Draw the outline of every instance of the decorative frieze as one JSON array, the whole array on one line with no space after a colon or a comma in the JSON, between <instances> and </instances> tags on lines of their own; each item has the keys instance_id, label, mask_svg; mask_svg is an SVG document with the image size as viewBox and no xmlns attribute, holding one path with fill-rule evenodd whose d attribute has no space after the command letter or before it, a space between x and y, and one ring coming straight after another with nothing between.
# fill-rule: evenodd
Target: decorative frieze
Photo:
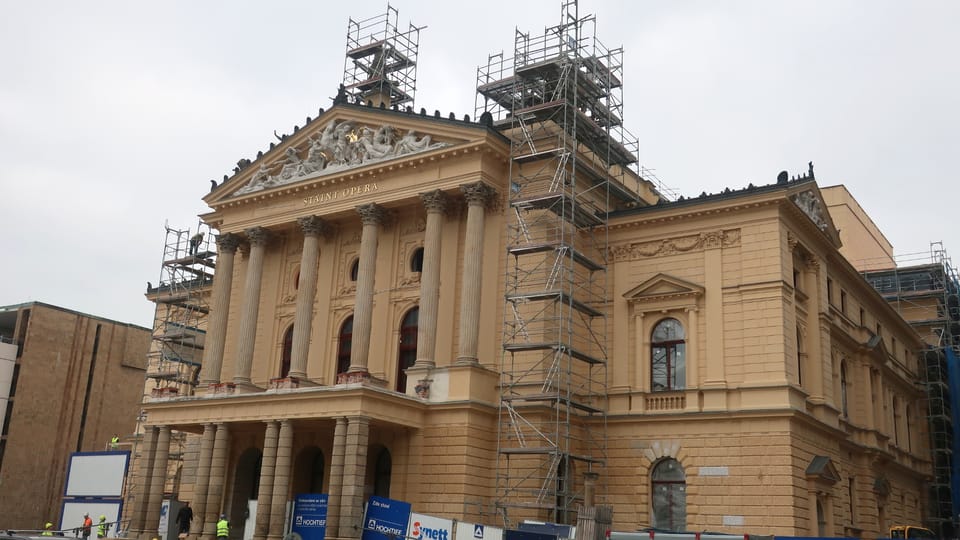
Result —
<instances>
[{"instance_id":1,"label":"decorative frieze","mask_svg":"<svg viewBox=\"0 0 960 540\"><path fill-rule=\"evenodd\" d=\"M741 237L741 229L730 229L728 230L702 232L698 234L685 236L611 246L608 251L610 257L617 261L635 260L649 257L671 255L688 252L724 247L731 247L740 245Z\"/></svg>"},{"instance_id":2,"label":"decorative frieze","mask_svg":"<svg viewBox=\"0 0 960 540\"><path fill-rule=\"evenodd\" d=\"M819 197L818 198L812 190L807 190L790 197L791 201L805 214L806 214L820 230L826 230L828 226L825 216L826 212Z\"/></svg>"}]
</instances>

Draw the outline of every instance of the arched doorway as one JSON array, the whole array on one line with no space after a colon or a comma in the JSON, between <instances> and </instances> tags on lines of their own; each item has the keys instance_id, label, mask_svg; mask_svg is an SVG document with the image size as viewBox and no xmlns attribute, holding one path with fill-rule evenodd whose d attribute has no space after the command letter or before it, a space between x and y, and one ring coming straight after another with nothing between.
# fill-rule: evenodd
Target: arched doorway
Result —
<instances>
[{"instance_id":1,"label":"arched doorway","mask_svg":"<svg viewBox=\"0 0 960 540\"><path fill-rule=\"evenodd\" d=\"M278 377L283 378L287 377L290 370L291 362L294 326L291 324L286 332L285 331L281 352L281 363Z\"/></svg>"},{"instance_id":2,"label":"arched doorway","mask_svg":"<svg viewBox=\"0 0 960 540\"><path fill-rule=\"evenodd\" d=\"M338 336L337 370L333 377L336 382L336 375L347 372L350 366L350 361L352 346L352 337L353 315L349 315L343 322Z\"/></svg>"},{"instance_id":3,"label":"arched doorway","mask_svg":"<svg viewBox=\"0 0 960 540\"><path fill-rule=\"evenodd\" d=\"M248 448L239 456L234 472L233 488L228 504L230 520L233 526L240 533L230 535L236 538L244 538L244 526L253 527L253 518L245 523L245 516L256 514L250 511L249 503L257 500L262 460L262 451L257 448Z\"/></svg>"},{"instance_id":4,"label":"arched doorway","mask_svg":"<svg viewBox=\"0 0 960 540\"><path fill-rule=\"evenodd\" d=\"M321 449L314 446L303 448L297 455L294 466L294 472L292 482L293 494L311 493L323 493L325 470L325 457Z\"/></svg>"}]
</instances>

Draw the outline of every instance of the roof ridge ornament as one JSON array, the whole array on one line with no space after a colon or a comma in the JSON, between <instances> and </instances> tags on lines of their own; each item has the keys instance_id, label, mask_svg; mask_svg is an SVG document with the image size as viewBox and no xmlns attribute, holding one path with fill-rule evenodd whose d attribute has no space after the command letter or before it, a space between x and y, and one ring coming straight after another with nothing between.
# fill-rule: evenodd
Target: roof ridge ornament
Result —
<instances>
[{"instance_id":1,"label":"roof ridge ornament","mask_svg":"<svg viewBox=\"0 0 960 540\"><path fill-rule=\"evenodd\" d=\"M825 212L822 204L819 198L815 195L813 189L801 192L790 197L793 203L810 218L817 227L822 231L826 231L828 224L825 218Z\"/></svg>"}]
</instances>

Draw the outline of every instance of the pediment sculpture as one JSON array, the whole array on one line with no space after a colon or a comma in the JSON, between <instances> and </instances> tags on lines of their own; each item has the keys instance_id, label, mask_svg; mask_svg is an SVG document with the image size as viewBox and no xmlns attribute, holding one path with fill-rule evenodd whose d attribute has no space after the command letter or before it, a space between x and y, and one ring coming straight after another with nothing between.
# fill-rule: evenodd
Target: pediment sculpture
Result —
<instances>
[{"instance_id":1,"label":"pediment sculpture","mask_svg":"<svg viewBox=\"0 0 960 540\"><path fill-rule=\"evenodd\" d=\"M301 159L297 149L293 147L286 148L283 159L269 164L261 163L249 182L232 194L240 195L287 184L309 177L313 178L356 167L407 155L449 146L449 143L433 142L430 135L419 136L413 129L398 137L398 130L389 125L383 125L375 129L368 126L358 126L350 121L330 121L316 138L310 137L305 159Z\"/></svg>"},{"instance_id":2,"label":"pediment sculpture","mask_svg":"<svg viewBox=\"0 0 960 540\"><path fill-rule=\"evenodd\" d=\"M810 190L799 193L792 197L792 201L813 221L820 230L826 230L828 226L828 222L826 221L824 208L819 198Z\"/></svg>"}]
</instances>

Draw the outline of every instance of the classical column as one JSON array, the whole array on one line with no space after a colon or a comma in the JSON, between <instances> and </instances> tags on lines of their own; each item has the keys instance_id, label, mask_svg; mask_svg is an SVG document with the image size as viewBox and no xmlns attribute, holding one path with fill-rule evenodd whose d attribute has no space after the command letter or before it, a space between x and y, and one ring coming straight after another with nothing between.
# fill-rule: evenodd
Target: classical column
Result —
<instances>
[{"instance_id":1,"label":"classical column","mask_svg":"<svg viewBox=\"0 0 960 540\"><path fill-rule=\"evenodd\" d=\"M157 533L159 526L160 515L167 472L170 442L170 430L168 426L159 426L151 477L150 491L148 499L148 507L146 515L146 522L144 530L151 535Z\"/></svg>"},{"instance_id":2,"label":"classical column","mask_svg":"<svg viewBox=\"0 0 960 540\"><path fill-rule=\"evenodd\" d=\"M291 460L293 437L293 428L290 420L281 420L277 445L276 463L275 467L268 539L279 539L283 536L283 532L291 472Z\"/></svg>"},{"instance_id":3,"label":"classical column","mask_svg":"<svg viewBox=\"0 0 960 540\"><path fill-rule=\"evenodd\" d=\"M250 243L250 247L239 333L236 370L233 380L237 385L250 385L251 381L250 376L254 350L260 299L261 284L265 249L270 237L269 231L262 227L253 227L245 231Z\"/></svg>"},{"instance_id":4,"label":"classical column","mask_svg":"<svg viewBox=\"0 0 960 540\"><path fill-rule=\"evenodd\" d=\"M194 499L192 503L193 510L197 523L194 525L195 531L202 532L209 484L210 472L216 427L214 423L206 423L201 437L196 476L195 479Z\"/></svg>"},{"instance_id":5,"label":"classical column","mask_svg":"<svg viewBox=\"0 0 960 540\"><path fill-rule=\"evenodd\" d=\"M225 480L227 451L229 442L227 425L219 422L216 427L216 433L212 453L209 485L204 516L203 535L204 540L213 540L216 536L216 523L219 517Z\"/></svg>"},{"instance_id":6,"label":"classical column","mask_svg":"<svg viewBox=\"0 0 960 540\"><path fill-rule=\"evenodd\" d=\"M295 315L291 356L291 364L289 376L303 379L307 377L306 371L313 316L313 311L318 274L319 240L320 236L327 228L326 222L315 216L307 216L297 220L302 229L304 237Z\"/></svg>"},{"instance_id":7,"label":"classical column","mask_svg":"<svg viewBox=\"0 0 960 540\"><path fill-rule=\"evenodd\" d=\"M232 288L233 271L235 255L241 239L234 233L225 233L217 237L219 252L217 260L217 267L213 284L212 303L205 343L203 362L201 372L201 384L207 385L221 382L221 372Z\"/></svg>"},{"instance_id":8,"label":"classical column","mask_svg":"<svg viewBox=\"0 0 960 540\"><path fill-rule=\"evenodd\" d=\"M482 182L460 186L468 202L461 294L461 307L457 364L478 364L478 343L481 296L482 262L485 211L487 203L493 193L492 189Z\"/></svg>"},{"instance_id":9,"label":"classical column","mask_svg":"<svg viewBox=\"0 0 960 540\"><path fill-rule=\"evenodd\" d=\"M442 191L437 190L419 195L427 211L424 242L423 263L421 274L421 280L417 344L417 356L415 367L434 367L436 363L435 355L436 343L437 317L439 302L439 293L442 225L447 201L446 196Z\"/></svg>"},{"instance_id":10,"label":"classical column","mask_svg":"<svg viewBox=\"0 0 960 540\"><path fill-rule=\"evenodd\" d=\"M140 463L139 472L141 483L135 489L133 514L131 518L130 531L143 532L146 528L146 516L149 500L153 465L155 458L157 431L153 426L145 426L142 446L140 450L143 462Z\"/></svg>"},{"instance_id":11,"label":"classical column","mask_svg":"<svg viewBox=\"0 0 960 540\"><path fill-rule=\"evenodd\" d=\"M356 292L351 355L349 373L368 372L367 366L370 344L372 316L373 292L379 227L384 217L384 210L374 203L357 207L363 225L361 239L360 254Z\"/></svg>"},{"instance_id":12,"label":"classical column","mask_svg":"<svg viewBox=\"0 0 960 540\"><path fill-rule=\"evenodd\" d=\"M340 521L340 501L342 494L343 475L345 452L347 421L346 417L337 417L336 422L333 443L329 481L327 530L331 532L331 536L338 532L338 528Z\"/></svg>"},{"instance_id":13,"label":"classical column","mask_svg":"<svg viewBox=\"0 0 960 540\"><path fill-rule=\"evenodd\" d=\"M277 453L278 435L279 424L275 421L267 421L266 426L257 502L257 512L254 531L254 540L263 540L267 537L269 530L273 486Z\"/></svg>"},{"instance_id":14,"label":"classical column","mask_svg":"<svg viewBox=\"0 0 960 540\"><path fill-rule=\"evenodd\" d=\"M363 498L363 490L366 474L366 467L369 433L369 419L365 417L355 416L349 418L347 429L345 447L345 454L340 508L339 537L344 538L355 538L359 536L354 527L361 526Z\"/></svg>"}]
</instances>

